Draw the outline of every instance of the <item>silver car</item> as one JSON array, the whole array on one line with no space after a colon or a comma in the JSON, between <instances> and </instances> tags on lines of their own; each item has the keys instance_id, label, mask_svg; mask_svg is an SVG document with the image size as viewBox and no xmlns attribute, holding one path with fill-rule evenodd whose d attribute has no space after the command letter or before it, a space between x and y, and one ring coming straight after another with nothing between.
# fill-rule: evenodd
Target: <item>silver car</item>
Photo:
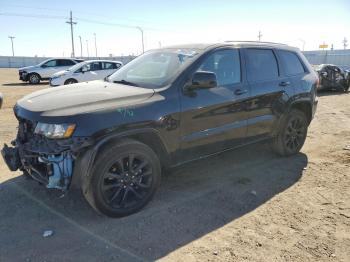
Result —
<instances>
[{"instance_id":1,"label":"silver car","mask_svg":"<svg viewBox=\"0 0 350 262\"><path fill-rule=\"evenodd\" d=\"M60 71L65 70L83 61L82 59L68 58L52 58L39 63L38 65L19 68L19 79L26 82L28 81L32 84L38 84L42 80L48 80L55 73Z\"/></svg>"}]
</instances>

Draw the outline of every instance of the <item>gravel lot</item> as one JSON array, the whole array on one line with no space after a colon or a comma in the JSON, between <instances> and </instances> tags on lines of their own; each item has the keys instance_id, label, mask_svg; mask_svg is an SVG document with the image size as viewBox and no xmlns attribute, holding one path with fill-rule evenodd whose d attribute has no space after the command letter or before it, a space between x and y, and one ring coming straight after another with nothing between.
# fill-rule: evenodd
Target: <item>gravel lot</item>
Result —
<instances>
[{"instance_id":1,"label":"gravel lot","mask_svg":"<svg viewBox=\"0 0 350 262\"><path fill-rule=\"evenodd\" d=\"M350 261L350 94L334 93L320 93L318 112L310 127L306 143L301 153L290 158L280 158L271 153L267 144L254 145L204 160L191 163L171 171L164 175L161 188L150 205L137 214L121 219L112 219L98 215L89 207L79 192L70 191L63 199L57 192L47 190L31 180L26 179L18 173L11 173L0 158L0 261L150 261L154 260L177 261ZM17 123L12 112L12 107L17 99L30 92L47 87L47 85L32 86L19 82L16 69L0 69L0 90L6 99L0 113L0 143L9 143L15 136ZM43 238L44 230L54 230L53 236Z\"/></svg>"}]
</instances>

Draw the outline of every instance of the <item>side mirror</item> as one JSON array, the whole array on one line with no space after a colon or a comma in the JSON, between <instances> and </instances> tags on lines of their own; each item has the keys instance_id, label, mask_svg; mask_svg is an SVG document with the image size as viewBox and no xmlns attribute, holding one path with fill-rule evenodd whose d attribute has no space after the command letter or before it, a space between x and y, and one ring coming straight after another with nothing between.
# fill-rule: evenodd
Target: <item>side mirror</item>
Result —
<instances>
[{"instance_id":1,"label":"side mirror","mask_svg":"<svg viewBox=\"0 0 350 262\"><path fill-rule=\"evenodd\" d=\"M192 77L192 82L189 87L191 90L198 89L207 89L217 87L217 80L216 75L214 72L204 71L199 71L195 73L194 73Z\"/></svg>"},{"instance_id":2,"label":"side mirror","mask_svg":"<svg viewBox=\"0 0 350 262\"><path fill-rule=\"evenodd\" d=\"M83 72L81 73L84 73L88 71L88 68L84 66L84 68L83 66L81 71Z\"/></svg>"},{"instance_id":3,"label":"side mirror","mask_svg":"<svg viewBox=\"0 0 350 262\"><path fill-rule=\"evenodd\" d=\"M40 66L43 68L46 68L48 66L44 64Z\"/></svg>"}]
</instances>

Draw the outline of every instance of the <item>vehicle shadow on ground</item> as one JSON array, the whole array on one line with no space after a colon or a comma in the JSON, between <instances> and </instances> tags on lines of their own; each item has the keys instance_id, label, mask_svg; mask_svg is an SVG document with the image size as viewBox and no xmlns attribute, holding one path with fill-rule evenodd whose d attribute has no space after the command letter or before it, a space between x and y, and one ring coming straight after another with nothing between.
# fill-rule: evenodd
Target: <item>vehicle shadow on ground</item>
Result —
<instances>
[{"instance_id":1,"label":"vehicle shadow on ground","mask_svg":"<svg viewBox=\"0 0 350 262\"><path fill-rule=\"evenodd\" d=\"M0 252L3 261L19 256L17 242L21 246L20 259L32 258L50 261L65 253L65 261L74 261L74 254L79 254L81 261L85 256L91 260L97 258L101 262L112 257L118 261L127 261L141 259L153 260L161 258L181 247L221 227L250 212L293 185L301 178L302 171L308 162L307 156L302 153L286 158L278 157L270 152L268 144L258 144L187 164L166 173L163 177L161 188L151 203L139 213L119 219L112 219L98 214L89 207L79 192L71 191L63 198L59 198L57 193L48 191L36 183L21 176L7 181L0 185L0 209L1 223ZM55 235L46 240L41 235L43 230L48 228L55 229Z\"/></svg>"},{"instance_id":2,"label":"vehicle shadow on ground","mask_svg":"<svg viewBox=\"0 0 350 262\"><path fill-rule=\"evenodd\" d=\"M48 85L49 82L42 81L39 83L34 85L29 83L24 82L18 83L5 83L1 85L3 86L28 86L33 87L43 85Z\"/></svg>"},{"instance_id":3,"label":"vehicle shadow on ground","mask_svg":"<svg viewBox=\"0 0 350 262\"><path fill-rule=\"evenodd\" d=\"M322 91L318 91L317 96L321 97L324 96L329 96L333 95L331 96L338 95L336 96L341 95L345 95L350 93L349 91L347 92L335 90L320 90Z\"/></svg>"}]
</instances>

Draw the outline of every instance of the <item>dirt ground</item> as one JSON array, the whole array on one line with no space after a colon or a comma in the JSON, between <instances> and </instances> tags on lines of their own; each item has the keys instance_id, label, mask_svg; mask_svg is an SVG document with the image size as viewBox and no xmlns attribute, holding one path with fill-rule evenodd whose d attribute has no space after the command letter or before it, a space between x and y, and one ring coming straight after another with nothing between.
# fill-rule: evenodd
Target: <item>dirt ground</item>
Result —
<instances>
[{"instance_id":1,"label":"dirt ground","mask_svg":"<svg viewBox=\"0 0 350 262\"><path fill-rule=\"evenodd\" d=\"M300 154L287 158L280 158L271 153L267 144L254 145L204 160L191 163L164 174L161 187L154 199L145 209L134 215L120 219L112 219L96 214L83 199L79 192L70 192L63 198L56 192L48 191L31 180L26 179L18 173L10 173L1 158L0 163L0 261L151 261L155 260L170 261L350 261L350 93L345 94L333 92L320 94L317 114L310 127L306 143ZM0 69L0 90L6 99L0 113L0 143L8 143L15 137L17 124L12 112L12 107L17 99L26 94L48 86L42 85L35 87L20 83L16 69ZM54 230L52 237L43 238L44 230Z\"/></svg>"}]
</instances>

